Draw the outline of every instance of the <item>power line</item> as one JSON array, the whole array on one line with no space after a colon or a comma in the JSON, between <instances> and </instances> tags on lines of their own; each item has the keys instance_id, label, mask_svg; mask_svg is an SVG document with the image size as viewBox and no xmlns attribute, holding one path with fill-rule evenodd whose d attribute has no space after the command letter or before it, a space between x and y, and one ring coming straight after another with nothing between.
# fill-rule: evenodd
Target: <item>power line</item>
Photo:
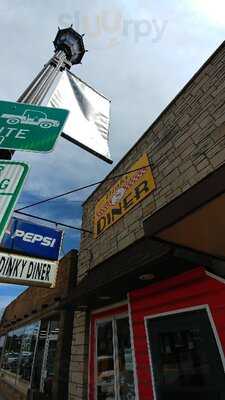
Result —
<instances>
[{"instance_id":1,"label":"power line","mask_svg":"<svg viewBox=\"0 0 225 400\"><path fill-rule=\"evenodd\" d=\"M155 166L151 164L147 164L149 165L132 170L126 172L115 176L110 178L109 177L91 184L71 190L72 191L65 192L59 195L51 197L41 201L34 203L31 204L18 209L16 210L19 211L24 210L24 209L32 207L36 205L42 204L49 201L77 192L95 186L104 182L110 181L136 171L145 168ZM204 138L198 145L196 150L191 154L189 154L185 157L182 160L183 163L194 158L199 156L205 152L206 151L205 146L207 146L207 142ZM166 154L158 161L157 165L158 169L167 159L167 154ZM160 141L156 143L155 149L157 145L161 145L162 140L158 140ZM215 146L215 142L213 145L209 146L209 150Z\"/></svg>"},{"instance_id":2,"label":"power line","mask_svg":"<svg viewBox=\"0 0 225 400\"><path fill-rule=\"evenodd\" d=\"M125 175L135 172L144 168L151 167L151 166L149 163L148 165L132 170L126 172L115 176L113 177L104 179L100 181L95 182L91 184L87 185L77 188L71 190L55 196L36 202L26 206L20 208L15 210L15 212L18 212L28 208L48 202L73 193L92 187L102 183L105 182L116 179Z\"/></svg>"},{"instance_id":3,"label":"power line","mask_svg":"<svg viewBox=\"0 0 225 400\"><path fill-rule=\"evenodd\" d=\"M76 227L56 221L48 219L34 215L27 213L22 212L17 210L14 211L14 212L25 216L32 217L32 218L41 220L47 222L55 224L66 227L72 229L76 230L81 231L92 234L94 232L85 229Z\"/></svg>"},{"instance_id":4,"label":"power line","mask_svg":"<svg viewBox=\"0 0 225 400\"><path fill-rule=\"evenodd\" d=\"M45 218L30 214L22 212L21 211L28 208L54 200L73 193L89 188L108 181L113 180L137 171L143 169L143 168L152 167L152 166L153 165L149 164L148 165L132 170L123 173L110 178L110 177L104 179L85 186L79 187L52 197L33 203L15 210L14 212L26 216L55 224L57 224L68 228L93 234L93 232L85 229L72 226L59 222L51 220ZM188 155L183 159L183 162L193 158ZM158 165L159 166L165 161L164 157ZM83 201L75 200L73 202L81 202ZM194 156L198 154L197 153L192 155Z\"/></svg>"},{"instance_id":5,"label":"power line","mask_svg":"<svg viewBox=\"0 0 225 400\"><path fill-rule=\"evenodd\" d=\"M67 199L67 202L72 203L82 204L84 200L79 200ZM17 205L21 205L19 204L24 205L26 204L25 200L23 201L19 201L18 200Z\"/></svg>"}]
</instances>

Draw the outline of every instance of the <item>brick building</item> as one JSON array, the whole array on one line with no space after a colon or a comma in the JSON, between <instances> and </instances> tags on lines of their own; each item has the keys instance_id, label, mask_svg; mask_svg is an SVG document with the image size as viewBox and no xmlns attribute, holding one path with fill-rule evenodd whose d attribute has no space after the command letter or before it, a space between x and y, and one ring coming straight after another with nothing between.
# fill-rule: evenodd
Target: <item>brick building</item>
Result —
<instances>
[{"instance_id":1,"label":"brick building","mask_svg":"<svg viewBox=\"0 0 225 400\"><path fill-rule=\"evenodd\" d=\"M76 279L77 251L72 250L60 260L56 284L55 288L30 287L26 290L7 306L1 320L0 329L0 338L3 346L1 360L0 387L0 393L7 400L40 399L56 399L63 400L68 398L68 388L69 366L73 321L73 312L64 307L64 303L68 296L74 289L76 285Z\"/></svg>"},{"instance_id":2,"label":"brick building","mask_svg":"<svg viewBox=\"0 0 225 400\"><path fill-rule=\"evenodd\" d=\"M224 359L225 343L225 274L225 221L224 214L225 196L225 43L223 43L130 150L86 201L83 208L83 228L94 232L94 234L83 233L78 264L78 286L67 302L76 306L71 351L69 393L69 400L158 399L221 399L225 397L225 363Z\"/></svg>"},{"instance_id":3,"label":"brick building","mask_svg":"<svg viewBox=\"0 0 225 400\"><path fill-rule=\"evenodd\" d=\"M62 267L56 289L29 289L9 306L4 315L0 336L8 334L9 342L6 361L2 357L3 373L0 382L0 388L7 394L9 399L24 398L27 391L24 381L32 376L30 398L37 396L63 400L131 400L224 399L225 395L225 233L225 219L223 213L225 202L225 43L223 43L143 135L86 201L83 208L83 228L94 233L83 233L76 274L76 254L68 270L67 256L60 263ZM22 344L21 372L14 377L17 350ZM30 347L37 342L36 352L37 356L29 369ZM39 322L39 340L35 342L37 326L30 332L29 324Z\"/></svg>"}]
</instances>

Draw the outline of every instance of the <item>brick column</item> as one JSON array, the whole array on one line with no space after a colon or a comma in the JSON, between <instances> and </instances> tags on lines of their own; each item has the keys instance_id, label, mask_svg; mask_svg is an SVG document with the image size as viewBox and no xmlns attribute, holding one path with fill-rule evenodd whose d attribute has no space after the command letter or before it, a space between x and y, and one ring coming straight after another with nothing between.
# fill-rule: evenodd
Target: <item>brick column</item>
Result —
<instances>
[{"instance_id":1,"label":"brick column","mask_svg":"<svg viewBox=\"0 0 225 400\"><path fill-rule=\"evenodd\" d=\"M85 312L75 312L74 318L73 335L71 351L70 367L69 390L69 395L68 400L86 400L88 395L88 352L89 326L90 318L89 313Z\"/></svg>"},{"instance_id":2,"label":"brick column","mask_svg":"<svg viewBox=\"0 0 225 400\"><path fill-rule=\"evenodd\" d=\"M68 400L68 384L69 378L70 360L70 356L72 339L72 335L74 314L71 310L63 310L60 314L60 321L59 326L60 332L57 345L56 361L55 366L55 374L53 386L53 400Z\"/></svg>"}]
</instances>

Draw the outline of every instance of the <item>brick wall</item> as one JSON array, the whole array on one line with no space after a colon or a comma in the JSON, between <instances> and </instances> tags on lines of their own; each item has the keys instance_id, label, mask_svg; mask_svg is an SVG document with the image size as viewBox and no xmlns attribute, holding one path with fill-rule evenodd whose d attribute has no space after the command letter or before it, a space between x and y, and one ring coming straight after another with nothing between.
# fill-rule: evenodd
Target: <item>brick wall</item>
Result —
<instances>
[{"instance_id":1,"label":"brick wall","mask_svg":"<svg viewBox=\"0 0 225 400\"><path fill-rule=\"evenodd\" d=\"M50 288L31 287L26 290L13 301L9 304L4 313L0 328L0 335L3 335L6 331L14 329L23 324L28 323L28 318L37 319L39 315L43 310L47 311L49 307L54 306L56 302L61 300L67 296L71 285L75 285L76 273L77 251L71 250L67 255L60 260L55 288L49 289Z\"/></svg>"},{"instance_id":2,"label":"brick wall","mask_svg":"<svg viewBox=\"0 0 225 400\"><path fill-rule=\"evenodd\" d=\"M26 400L27 397L25 393L20 392L17 388L5 382L0 378L0 394L0 398L4 400ZM2 397L1 396L3 394L4 394L4 398Z\"/></svg>"},{"instance_id":3,"label":"brick wall","mask_svg":"<svg viewBox=\"0 0 225 400\"><path fill-rule=\"evenodd\" d=\"M69 391L69 400L87 399L88 381L87 364L88 366L88 351L89 343L88 345L89 333L89 314L85 312L75 312L74 321L73 337L71 351L70 368Z\"/></svg>"},{"instance_id":4,"label":"brick wall","mask_svg":"<svg viewBox=\"0 0 225 400\"><path fill-rule=\"evenodd\" d=\"M154 123L144 135L114 169L109 177L126 172L143 153L147 152L156 184L156 190L115 224L106 230L98 239L94 239L92 235L85 232L82 236L78 272L79 280L83 277L87 268L93 267L138 239L143 236L143 219L152 214L167 203L188 189L218 167L225 162L225 51L225 45L224 43L206 64L186 86ZM85 203L83 211L83 227L92 231L93 227L94 211L96 203L105 193L112 184L112 180L101 185ZM90 253L82 249L88 249L92 251L92 258Z\"/></svg>"},{"instance_id":5,"label":"brick wall","mask_svg":"<svg viewBox=\"0 0 225 400\"><path fill-rule=\"evenodd\" d=\"M143 228L143 219L151 215L166 204L198 182L225 162L225 42L220 47L178 95L161 114L148 130L113 170L109 177L121 174L129 170L134 162L138 160L143 153L147 152L156 184L156 190L115 224L110 227L98 239L94 239L92 235L86 233L82 235L78 267L78 280L82 279L88 269L92 268L112 255L125 248L144 235ZM79 323L79 317L75 315L73 341L81 340L80 344L76 344L72 351L70 370L70 400L86 399L87 362L83 364L87 359L87 333L85 329L87 318L83 312ZM93 231L94 210L96 203L112 185L112 181L106 181L98 187L85 203L83 211L83 228ZM79 339L78 325L84 336ZM86 372L85 381L83 373L84 368Z\"/></svg>"}]
</instances>

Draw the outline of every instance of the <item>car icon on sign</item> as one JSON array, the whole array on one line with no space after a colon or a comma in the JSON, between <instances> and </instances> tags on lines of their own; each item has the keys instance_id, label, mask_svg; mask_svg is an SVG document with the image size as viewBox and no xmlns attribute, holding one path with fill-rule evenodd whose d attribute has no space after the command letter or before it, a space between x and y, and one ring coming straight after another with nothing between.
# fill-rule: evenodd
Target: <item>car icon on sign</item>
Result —
<instances>
[{"instance_id":1,"label":"car icon on sign","mask_svg":"<svg viewBox=\"0 0 225 400\"><path fill-rule=\"evenodd\" d=\"M2 114L1 117L2 118L6 119L7 124L11 125L24 124L40 126L41 128L45 128L58 127L60 123L59 121L51 119L48 119L46 114L44 112L40 111L31 110L27 109L29 110L25 110L23 114L21 115L6 114Z\"/></svg>"}]
</instances>

